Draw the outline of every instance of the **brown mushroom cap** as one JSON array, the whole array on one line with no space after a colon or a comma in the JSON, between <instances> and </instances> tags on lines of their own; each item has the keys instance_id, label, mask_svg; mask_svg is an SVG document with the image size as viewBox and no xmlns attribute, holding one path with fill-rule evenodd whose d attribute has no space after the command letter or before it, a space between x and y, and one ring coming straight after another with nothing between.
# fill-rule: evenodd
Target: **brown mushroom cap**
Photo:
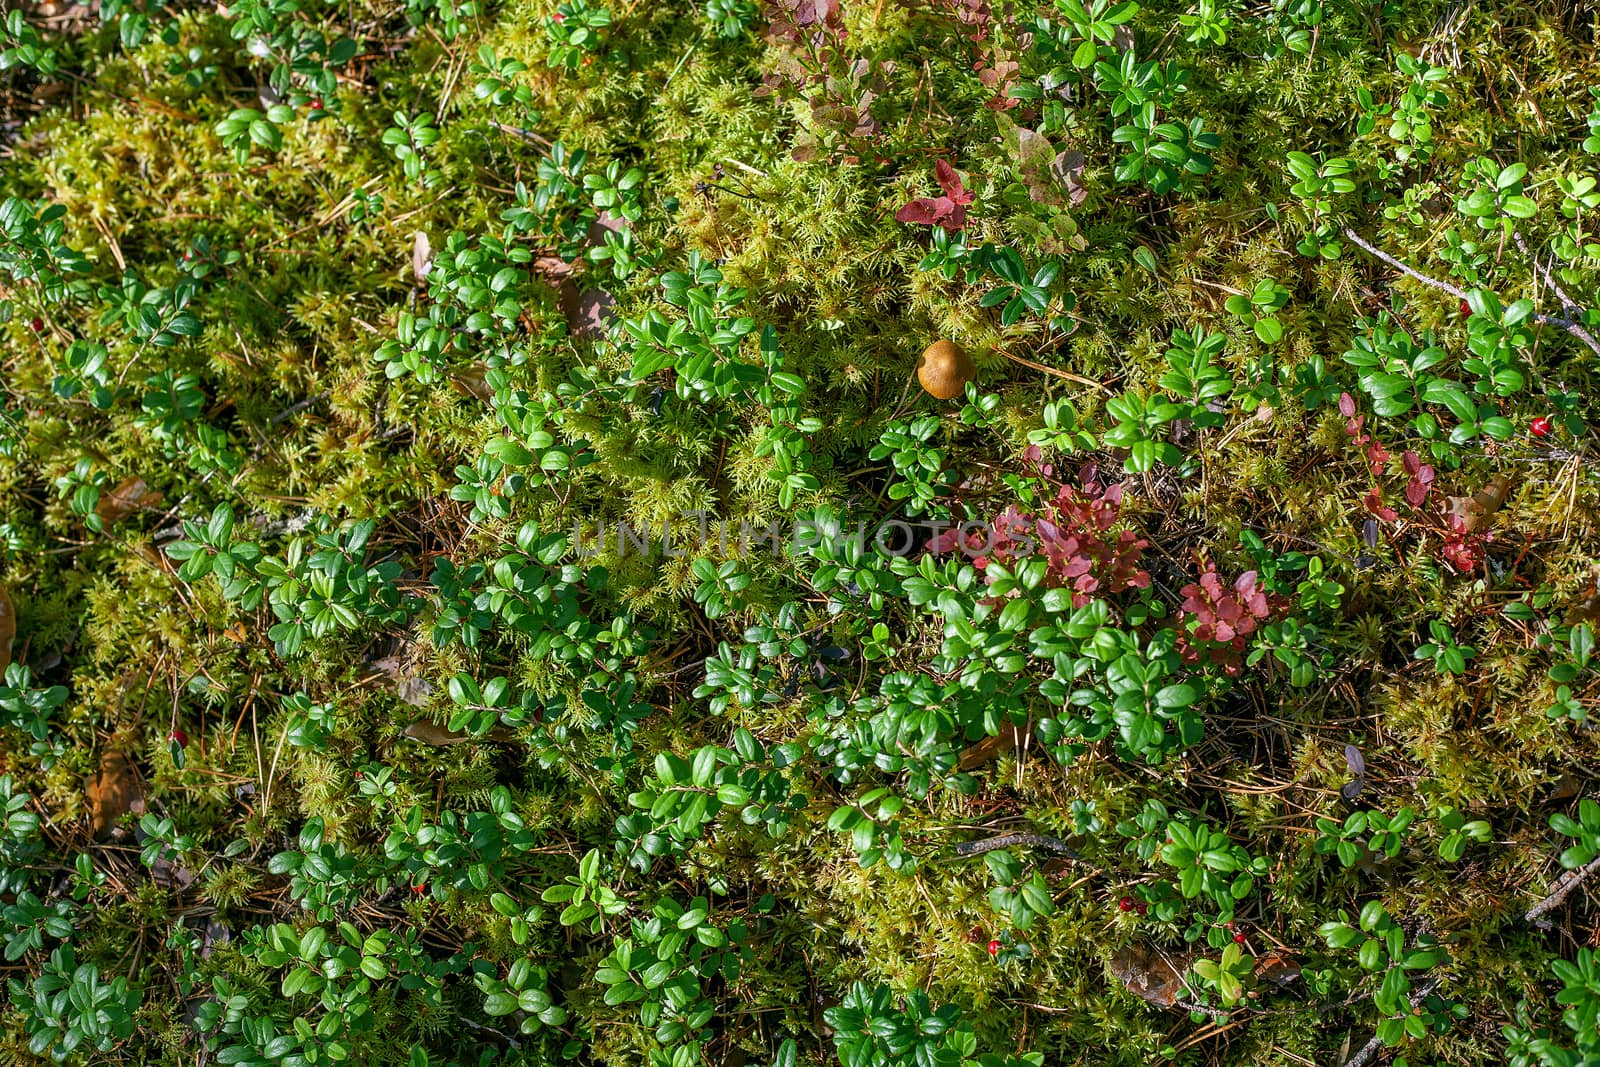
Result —
<instances>
[{"instance_id":1,"label":"brown mushroom cap","mask_svg":"<svg viewBox=\"0 0 1600 1067\"><path fill-rule=\"evenodd\" d=\"M929 345L921 355L917 370L918 380L924 390L931 395L942 400L950 400L962 395L967 383L975 377L976 368L972 360L959 345L949 340L939 340Z\"/></svg>"}]
</instances>

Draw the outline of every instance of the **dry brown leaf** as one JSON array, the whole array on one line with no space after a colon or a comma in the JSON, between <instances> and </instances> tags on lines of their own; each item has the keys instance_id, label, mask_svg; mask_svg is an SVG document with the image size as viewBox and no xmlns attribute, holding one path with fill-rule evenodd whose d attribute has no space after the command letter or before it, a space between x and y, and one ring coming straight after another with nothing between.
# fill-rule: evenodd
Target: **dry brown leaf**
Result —
<instances>
[{"instance_id":1,"label":"dry brown leaf","mask_svg":"<svg viewBox=\"0 0 1600 1067\"><path fill-rule=\"evenodd\" d=\"M185 890L195 882L196 875L186 868L174 863L163 856L156 859L149 869L152 881L163 888Z\"/></svg>"},{"instance_id":2,"label":"dry brown leaf","mask_svg":"<svg viewBox=\"0 0 1600 1067\"><path fill-rule=\"evenodd\" d=\"M106 840L122 817L138 808L142 809L144 799L137 772L125 754L115 750L106 750L102 755L99 771L89 784L88 790L91 812L91 829L96 840Z\"/></svg>"},{"instance_id":3,"label":"dry brown leaf","mask_svg":"<svg viewBox=\"0 0 1600 1067\"><path fill-rule=\"evenodd\" d=\"M16 616L14 604L5 586L0 585L0 673L4 672L11 662L12 649L16 634Z\"/></svg>"},{"instance_id":4,"label":"dry brown leaf","mask_svg":"<svg viewBox=\"0 0 1600 1067\"><path fill-rule=\"evenodd\" d=\"M1158 1007L1169 1008L1175 1005L1186 989L1183 977L1188 969L1188 959L1183 956L1168 956L1155 949L1137 945L1130 945L1117 951L1110 960L1110 969L1129 991Z\"/></svg>"},{"instance_id":5,"label":"dry brown leaf","mask_svg":"<svg viewBox=\"0 0 1600 1067\"><path fill-rule=\"evenodd\" d=\"M1567 771L1553 785L1550 795L1546 799L1546 803L1555 803L1569 800L1580 795L1584 790L1585 781L1577 775Z\"/></svg>"},{"instance_id":6,"label":"dry brown leaf","mask_svg":"<svg viewBox=\"0 0 1600 1067\"><path fill-rule=\"evenodd\" d=\"M435 746L443 746L461 743L470 739L466 733L452 731L443 725L426 720L417 720L404 728L403 732L404 736Z\"/></svg>"},{"instance_id":7,"label":"dry brown leaf","mask_svg":"<svg viewBox=\"0 0 1600 1067\"><path fill-rule=\"evenodd\" d=\"M1511 487L1511 481L1507 475L1497 474L1470 498L1450 497L1447 502L1447 512L1460 520L1462 532L1467 533L1477 532L1487 526L1491 517L1502 507Z\"/></svg>"},{"instance_id":8,"label":"dry brown leaf","mask_svg":"<svg viewBox=\"0 0 1600 1067\"><path fill-rule=\"evenodd\" d=\"M988 737L967 748L962 754L959 763L959 771L968 772L994 761L1004 750L1009 749L1015 752L1020 752L1028 737L1027 731L1007 722L1002 728L999 734Z\"/></svg>"},{"instance_id":9,"label":"dry brown leaf","mask_svg":"<svg viewBox=\"0 0 1600 1067\"><path fill-rule=\"evenodd\" d=\"M414 277L417 284L425 285L432 258L431 244L425 232L415 232L411 263Z\"/></svg>"},{"instance_id":10,"label":"dry brown leaf","mask_svg":"<svg viewBox=\"0 0 1600 1067\"><path fill-rule=\"evenodd\" d=\"M109 493L101 497L95 509L95 514L105 525L111 525L128 517L138 510L155 507L163 498L161 493L150 491L145 481L136 475L124 480Z\"/></svg>"},{"instance_id":11,"label":"dry brown leaf","mask_svg":"<svg viewBox=\"0 0 1600 1067\"><path fill-rule=\"evenodd\" d=\"M619 233L627 226L624 220L612 215L608 212L602 211L591 224L587 232L587 241L593 245L604 245L606 233Z\"/></svg>"},{"instance_id":12,"label":"dry brown leaf","mask_svg":"<svg viewBox=\"0 0 1600 1067\"><path fill-rule=\"evenodd\" d=\"M427 706L433 694L434 686L424 675L423 653L414 641L407 640L391 641L390 653L380 658L368 660L365 665L370 677L383 676L393 680L395 694L405 703L418 707Z\"/></svg>"},{"instance_id":13,"label":"dry brown leaf","mask_svg":"<svg viewBox=\"0 0 1600 1067\"><path fill-rule=\"evenodd\" d=\"M1302 971L1298 962L1288 956L1273 953L1261 957L1257 960L1254 971L1254 976L1258 982L1271 983L1281 987L1290 984L1301 976Z\"/></svg>"},{"instance_id":14,"label":"dry brown leaf","mask_svg":"<svg viewBox=\"0 0 1600 1067\"><path fill-rule=\"evenodd\" d=\"M434 746L447 746L474 740L505 741L511 740L514 735L503 726L495 726L484 738L474 738L465 733L450 730L446 726L426 720L417 720L404 728L403 733L406 737Z\"/></svg>"},{"instance_id":15,"label":"dry brown leaf","mask_svg":"<svg viewBox=\"0 0 1600 1067\"><path fill-rule=\"evenodd\" d=\"M546 255L540 255L535 258L532 264L534 271L550 282L557 282L571 276L576 269L574 265L558 256Z\"/></svg>"},{"instance_id":16,"label":"dry brown leaf","mask_svg":"<svg viewBox=\"0 0 1600 1067\"><path fill-rule=\"evenodd\" d=\"M200 955L203 960L210 958L216 946L226 946L231 944L232 938L230 927L224 923L208 919L205 924Z\"/></svg>"},{"instance_id":17,"label":"dry brown leaf","mask_svg":"<svg viewBox=\"0 0 1600 1067\"><path fill-rule=\"evenodd\" d=\"M1075 873L1076 860L1066 857L1056 857L1045 862L1040 869L1043 876L1052 883Z\"/></svg>"},{"instance_id":18,"label":"dry brown leaf","mask_svg":"<svg viewBox=\"0 0 1600 1067\"><path fill-rule=\"evenodd\" d=\"M1054 159L1050 168L1051 175L1061 187L1067 191L1069 201L1072 206L1079 206L1087 197L1088 191L1082 180L1086 161L1084 154L1074 150L1060 152Z\"/></svg>"},{"instance_id":19,"label":"dry brown leaf","mask_svg":"<svg viewBox=\"0 0 1600 1067\"><path fill-rule=\"evenodd\" d=\"M561 286L559 293L561 308L570 332L577 338L599 338L607 335L615 300L611 293L603 289L580 289L569 283Z\"/></svg>"},{"instance_id":20,"label":"dry brown leaf","mask_svg":"<svg viewBox=\"0 0 1600 1067\"><path fill-rule=\"evenodd\" d=\"M1575 625L1582 622L1600 623L1600 590L1570 607L1566 613L1563 621L1565 625Z\"/></svg>"},{"instance_id":21,"label":"dry brown leaf","mask_svg":"<svg viewBox=\"0 0 1600 1067\"><path fill-rule=\"evenodd\" d=\"M424 677L403 677L397 681L395 691L397 698L410 706L425 707L431 699L434 691L432 683Z\"/></svg>"},{"instance_id":22,"label":"dry brown leaf","mask_svg":"<svg viewBox=\"0 0 1600 1067\"><path fill-rule=\"evenodd\" d=\"M486 378L487 368L480 364L451 373L451 384L465 396L471 397L486 403L492 401L495 392L489 387Z\"/></svg>"}]
</instances>

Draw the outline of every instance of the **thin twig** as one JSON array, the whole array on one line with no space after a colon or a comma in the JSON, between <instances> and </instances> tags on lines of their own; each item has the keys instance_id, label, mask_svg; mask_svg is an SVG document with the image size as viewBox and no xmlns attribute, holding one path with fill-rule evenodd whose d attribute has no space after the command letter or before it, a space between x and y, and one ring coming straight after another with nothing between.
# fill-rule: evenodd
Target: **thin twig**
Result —
<instances>
[{"instance_id":1,"label":"thin twig","mask_svg":"<svg viewBox=\"0 0 1600 1067\"><path fill-rule=\"evenodd\" d=\"M261 811L264 817L270 815L270 803L279 761L293 718L286 718L272 758L271 768L266 774L262 789L262 804ZM257 744L258 770L259 776L260 759L259 738Z\"/></svg>"},{"instance_id":2,"label":"thin twig","mask_svg":"<svg viewBox=\"0 0 1600 1067\"><path fill-rule=\"evenodd\" d=\"M1585 880L1600 869L1600 857L1578 869L1567 872L1556 883L1550 893L1528 910L1523 917L1524 922L1533 923L1562 903L1567 896Z\"/></svg>"},{"instance_id":3,"label":"thin twig","mask_svg":"<svg viewBox=\"0 0 1600 1067\"><path fill-rule=\"evenodd\" d=\"M1468 293L1451 283L1425 275L1377 248L1361 237L1351 227L1344 227L1342 231L1345 237L1370 254L1423 284L1450 294L1465 302ZM1545 324L1559 327L1582 342L1592 351L1600 356L1600 343L1580 324L1572 319L1535 312L1529 318L1537 324Z\"/></svg>"},{"instance_id":4,"label":"thin twig","mask_svg":"<svg viewBox=\"0 0 1600 1067\"><path fill-rule=\"evenodd\" d=\"M512 135L528 142L540 145L548 149L553 146L549 140L532 131L509 125L496 121L490 121L490 125L504 133Z\"/></svg>"},{"instance_id":5,"label":"thin twig","mask_svg":"<svg viewBox=\"0 0 1600 1067\"><path fill-rule=\"evenodd\" d=\"M1100 390L1108 395L1116 395L1106 384L1087 377L1046 365L1031 359L1017 355L1005 350L999 350L1003 356L1021 365L1067 380L1073 381Z\"/></svg>"},{"instance_id":6,"label":"thin twig","mask_svg":"<svg viewBox=\"0 0 1600 1067\"><path fill-rule=\"evenodd\" d=\"M960 842L955 847L955 854L959 856L972 856L1003 848L1017 846L1038 848L1063 855L1073 859L1079 859L1079 854L1064 841L1058 838L1042 835L1017 833L976 841Z\"/></svg>"},{"instance_id":7,"label":"thin twig","mask_svg":"<svg viewBox=\"0 0 1600 1067\"><path fill-rule=\"evenodd\" d=\"M1464 301L1467 295L1465 291L1447 282L1426 276L1370 244L1349 227L1344 227L1343 232L1346 237L1365 251L1409 276L1429 286L1446 292Z\"/></svg>"},{"instance_id":8,"label":"thin twig","mask_svg":"<svg viewBox=\"0 0 1600 1067\"><path fill-rule=\"evenodd\" d=\"M1213 1006L1203 1004L1197 1001L1180 999L1175 1001L1173 1006L1189 1011L1204 1014L1215 1020L1223 1018L1232 1018L1236 1013ZM1246 1018L1239 1018L1238 1022L1245 1022Z\"/></svg>"},{"instance_id":9,"label":"thin twig","mask_svg":"<svg viewBox=\"0 0 1600 1067\"><path fill-rule=\"evenodd\" d=\"M330 395L330 390L325 390L313 396L304 399L276 414L269 420L269 425L275 426L326 398Z\"/></svg>"},{"instance_id":10,"label":"thin twig","mask_svg":"<svg viewBox=\"0 0 1600 1067\"><path fill-rule=\"evenodd\" d=\"M1555 278L1553 274L1532 252L1528 247L1520 232L1513 230L1513 238L1519 249L1525 254L1546 283L1562 303L1563 311L1574 320L1583 313L1581 308L1575 303ZM1593 336L1581 325L1575 321L1559 320L1552 319L1553 322L1565 322L1563 328L1573 335L1581 339L1590 348L1600 354L1600 347Z\"/></svg>"},{"instance_id":11,"label":"thin twig","mask_svg":"<svg viewBox=\"0 0 1600 1067\"><path fill-rule=\"evenodd\" d=\"M1348 1060L1341 1067L1366 1067L1384 1046L1380 1038L1376 1034ZM1421 1000L1432 994L1439 984L1439 979L1435 978L1422 983L1413 994L1412 999Z\"/></svg>"},{"instance_id":12,"label":"thin twig","mask_svg":"<svg viewBox=\"0 0 1600 1067\"><path fill-rule=\"evenodd\" d=\"M515 1050L521 1048L520 1044L515 1038L501 1030L480 1024L463 1016L458 1018L458 1021L477 1031L493 1034L506 1042L509 1048Z\"/></svg>"},{"instance_id":13,"label":"thin twig","mask_svg":"<svg viewBox=\"0 0 1600 1067\"><path fill-rule=\"evenodd\" d=\"M1522 921L1531 924L1561 904L1568 895L1600 868L1600 857L1578 869L1566 872L1549 893L1522 916ZM1342 1067L1367 1067L1383 1046L1379 1037L1375 1035L1345 1063ZM1417 988L1414 999L1420 1000L1431 994L1439 984L1439 979L1435 978L1424 983Z\"/></svg>"},{"instance_id":14,"label":"thin twig","mask_svg":"<svg viewBox=\"0 0 1600 1067\"><path fill-rule=\"evenodd\" d=\"M1536 258L1526 243L1520 231L1513 231L1514 242L1533 264L1546 283L1562 302L1564 312L1569 314L1580 313L1580 309L1560 285L1545 265Z\"/></svg>"}]
</instances>

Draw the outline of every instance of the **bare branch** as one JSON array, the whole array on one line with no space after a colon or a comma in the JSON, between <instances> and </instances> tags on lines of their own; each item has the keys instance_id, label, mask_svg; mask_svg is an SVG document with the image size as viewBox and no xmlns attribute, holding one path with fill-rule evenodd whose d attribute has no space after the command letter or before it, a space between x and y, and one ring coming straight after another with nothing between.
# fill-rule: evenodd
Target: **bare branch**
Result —
<instances>
[{"instance_id":1,"label":"bare branch","mask_svg":"<svg viewBox=\"0 0 1600 1067\"><path fill-rule=\"evenodd\" d=\"M1410 267L1369 243L1349 227L1343 227L1343 233L1345 237L1370 254L1418 281L1433 288L1446 292L1462 300L1466 300L1466 292L1450 283L1427 276Z\"/></svg>"},{"instance_id":2,"label":"bare branch","mask_svg":"<svg viewBox=\"0 0 1600 1067\"><path fill-rule=\"evenodd\" d=\"M1551 272L1532 252L1519 231L1513 231L1513 239L1517 246L1532 263L1546 283L1562 303L1564 312L1570 315L1581 312L1579 308L1556 280Z\"/></svg>"},{"instance_id":3,"label":"bare branch","mask_svg":"<svg viewBox=\"0 0 1600 1067\"><path fill-rule=\"evenodd\" d=\"M1596 858L1581 868L1567 872L1558 880L1549 893L1522 916L1522 921L1531 924L1558 906L1584 881L1600 869L1600 858ZM1341 1067L1367 1067L1383 1046L1381 1040L1375 1035ZM1420 1000L1431 994L1440 983L1436 977L1420 985L1411 997Z\"/></svg>"},{"instance_id":4,"label":"bare branch","mask_svg":"<svg viewBox=\"0 0 1600 1067\"><path fill-rule=\"evenodd\" d=\"M1348 1060L1341 1067L1367 1067L1384 1046L1380 1038L1376 1034ZM1433 978L1419 985L1414 992L1408 995L1408 999L1415 1001L1424 999L1433 993L1440 983L1438 978Z\"/></svg>"},{"instance_id":5,"label":"bare branch","mask_svg":"<svg viewBox=\"0 0 1600 1067\"><path fill-rule=\"evenodd\" d=\"M1060 854L1072 859L1080 858L1077 852L1061 839L1044 835L1017 833L976 841L960 842L955 847L955 855L964 857L981 854L998 849L1016 846L1037 848Z\"/></svg>"},{"instance_id":6,"label":"bare branch","mask_svg":"<svg viewBox=\"0 0 1600 1067\"><path fill-rule=\"evenodd\" d=\"M1373 256L1423 284L1447 293L1462 300L1468 299L1466 292L1451 283L1425 275L1377 248L1359 235L1351 227L1344 227L1342 231L1346 238ZM1535 323L1559 327L1580 341L1596 354L1600 356L1600 342L1582 325L1573 319L1536 312L1529 317ZM1570 304L1560 290L1556 288L1557 296L1570 305L1565 310L1573 312L1578 310Z\"/></svg>"},{"instance_id":7,"label":"bare branch","mask_svg":"<svg viewBox=\"0 0 1600 1067\"><path fill-rule=\"evenodd\" d=\"M1524 914L1523 921L1531 924L1561 904L1567 896L1585 880L1600 869L1600 857L1581 868L1566 872L1556 883L1548 894Z\"/></svg>"}]
</instances>

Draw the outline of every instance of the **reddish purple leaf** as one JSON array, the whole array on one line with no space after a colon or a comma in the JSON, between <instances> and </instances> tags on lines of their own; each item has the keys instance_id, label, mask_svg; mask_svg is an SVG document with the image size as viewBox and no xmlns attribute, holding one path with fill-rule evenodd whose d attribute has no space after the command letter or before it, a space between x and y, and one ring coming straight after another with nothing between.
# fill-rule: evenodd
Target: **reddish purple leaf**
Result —
<instances>
[{"instance_id":1,"label":"reddish purple leaf","mask_svg":"<svg viewBox=\"0 0 1600 1067\"><path fill-rule=\"evenodd\" d=\"M919 198L908 203L898 210L894 218L899 222L913 224L937 224L954 209L947 198L934 199L930 198Z\"/></svg>"}]
</instances>

